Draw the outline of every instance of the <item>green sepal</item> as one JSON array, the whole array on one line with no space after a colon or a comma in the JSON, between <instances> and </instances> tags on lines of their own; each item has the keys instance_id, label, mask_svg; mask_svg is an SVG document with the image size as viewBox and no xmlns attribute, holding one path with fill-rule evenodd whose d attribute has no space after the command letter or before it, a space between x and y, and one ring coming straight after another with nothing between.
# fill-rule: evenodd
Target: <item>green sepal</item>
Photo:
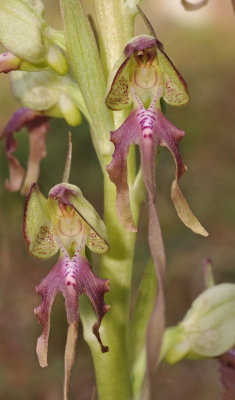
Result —
<instances>
[{"instance_id":1,"label":"green sepal","mask_svg":"<svg viewBox=\"0 0 235 400\"><path fill-rule=\"evenodd\" d=\"M62 183L53 187L50 191L48 197L54 199L61 200L64 204L73 208L80 216L87 226L87 240L86 244L91 251L95 252L100 254L105 253L109 250L106 228L103 222L96 211L93 207L84 197L81 191L77 186L66 183Z\"/></svg>"},{"instance_id":2,"label":"green sepal","mask_svg":"<svg viewBox=\"0 0 235 400\"><path fill-rule=\"evenodd\" d=\"M158 61L163 77L164 84L163 89L163 94L162 96L166 103L173 106L179 106L187 104L189 100L189 95L187 90L187 86L184 80L172 62L165 53L161 49L157 48L157 57Z\"/></svg>"},{"instance_id":3,"label":"green sepal","mask_svg":"<svg viewBox=\"0 0 235 400\"><path fill-rule=\"evenodd\" d=\"M146 337L149 319L154 307L156 295L157 282L154 264L152 259L148 264L139 287L138 293L132 317L131 321L129 337L130 358L131 368L131 378L132 392L135 399L140 394L146 370Z\"/></svg>"},{"instance_id":4,"label":"green sepal","mask_svg":"<svg viewBox=\"0 0 235 400\"><path fill-rule=\"evenodd\" d=\"M53 221L51 215L52 215L51 210L49 206L48 200L43 196L39 189L38 185L35 182L31 187L30 191L27 197L24 212L23 230L26 246L28 251L35 256L41 258L48 258L56 254L59 248L54 235Z\"/></svg>"},{"instance_id":5,"label":"green sepal","mask_svg":"<svg viewBox=\"0 0 235 400\"><path fill-rule=\"evenodd\" d=\"M116 111L121 110L129 106L133 102L132 98L130 94L130 58L127 58L123 52L118 60L115 64L109 76L107 86L105 99L105 103L107 106L109 108Z\"/></svg>"}]
</instances>

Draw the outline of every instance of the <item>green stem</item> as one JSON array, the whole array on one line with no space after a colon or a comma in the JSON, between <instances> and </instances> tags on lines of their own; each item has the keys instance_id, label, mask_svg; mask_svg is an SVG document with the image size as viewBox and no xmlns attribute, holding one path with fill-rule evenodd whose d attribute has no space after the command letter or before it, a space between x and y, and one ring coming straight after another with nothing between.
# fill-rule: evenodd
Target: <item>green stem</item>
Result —
<instances>
[{"instance_id":1,"label":"green stem","mask_svg":"<svg viewBox=\"0 0 235 400\"><path fill-rule=\"evenodd\" d=\"M110 348L110 352L104 355L97 351L93 354L97 381L99 400L106 400L110 399L115 400L129 400L131 396L129 369L128 356L129 358L128 340L130 291L132 276L132 269L135 239L136 235L133 233L129 233L122 228L116 216L116 189L106 175L104 180L105 208L104 220L107 227L111 251L107 255L103 256L100 271L102 276L110 279L111 289L110 293L106 297L106 302L110 304L111 308L109 312L102 322L102 338L104 342L108 344Z\"/></svg>"},{"instance_id":2,"label":"green stem","mask_svg":"<svg viewBox=\"0 0 235 400\"><path fill-rule=\"evenodd\" d=\"M104 220L108 233L110 248L110 252L102 257L99 276L110 279L111 290L105 297L106 303L111 305L109 313L104 317L100 329L102 340L110 349L109 353L102 354L90 330L85 327L88 314L83 316L85 337L91 349L94 363L99 400L131 400L131 385L129 365L129 353L128 342L129 326L130 296L132 277L132 271L136 234L128 232L122 227L117 217L116 208L116 187L110 180L106 171L104 177ZM123 28L127 20L124 10L124 0L92 0L95 13L95 22L98 35L102 62L106 79L114 64L121 54L126 43L132 35L133 27L133 18L128 18L128 29ZM130 193L136 176L135 161L135 148L131 147L128 158L128 178ZM127 111L113 113L114 130L118 128L127 116ZM135 222L137 223L139 212L139 204L131 194L130 198L132 210ZM105 161L106 166L110 161L111 157L107 154Z\"/></svg>"}]
</instances>

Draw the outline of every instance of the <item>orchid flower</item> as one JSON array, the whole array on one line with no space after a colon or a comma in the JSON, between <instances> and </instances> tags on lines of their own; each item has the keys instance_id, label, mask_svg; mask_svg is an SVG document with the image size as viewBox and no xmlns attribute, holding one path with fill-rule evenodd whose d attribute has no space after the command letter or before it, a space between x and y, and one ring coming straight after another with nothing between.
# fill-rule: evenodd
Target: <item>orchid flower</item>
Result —
<instances>
[{"instance_id":1,"label":"orchid flower","mask_svg":"<svg viewBox=\"0 0 235 400\"><path fill-rule=\"evenodd\" d=\"M15 71L11 73L11 85L14 96L21 102L24 107L15 112L1 133L0 138L5 136L6 150L9 165L10 177L6 182L7 189L11 191L17 191L21 189L22 194L27 194L32 183L38 180L40 169L40 160L46 156L45 136L49 129L49 120L48 116L58 117L59 118L63 117L69 125L75 126L81 123L82 119L79 109L80 108L86 116L86 110L79 88L69 75L61 76L52 71L29 72ZM25 126L29 132L30 151L26 175L24 170L17 159L13 156L18 144L13 135L16 132L20 131Z\"/></svg>"},{"instance_id":2,"label":"orchid flower","mask_svg":"<svg viewBox=\"0 0 235 400\"><path fill-rule=\"evenodd\" d=\"M74 359L75 348L77 337L77 326L79 315L77 308L80 296L84 293L89 297L97 315L97 320L93 327L93 332L99 342L102 352L108 352L108 347L104 346L100 337L99 328L103 317L110 308L104 302L104 294L110 290L108 280L98 278L92 271L85 254L85 244L91 251L101 254L109 250L105 225L89 202L83 197L82 193L78 187L65 182L57 185L51 189L47 200L41 193L37 184L33 184L27 197L24 214L24 236L27 249L32 255L44 259L48 258L60 251L59 259L55 266L36 288L37 293L42 296L42 302L35 310L35 314L43 330L37 344L37 353L41 367L47 366L48 341L50 328L50 315L53 302L57 293L61 292L65 299L65 304L67 319L69 325L65 355L65 379L64 386L65 394L63 398L67 399L69 379Z\"/></svg>"},{"instance_id":3,"label":"orchid flower","mask_svg":"<svg viewBox=\"0 0 235 400\"><path fill-rule=\"evenodd\" d=\"M185 82L163 50L163 46L156 38L149 36L139 36L128 43L121 58L116 64L109 81L106 99L106 105L113 110L120 110L134 104L133 110L123 124L115 131L111 133L111 140L115 146L115 150L112 161L107 168L110 178L115 184L117 188L117 213L122 224L130 231L136 231L131 212L127 179L127 158L129 147L132 143L138 144L140 148L143 179L146 187L151 208L155 201L156 194L155 171L155 159L156 147L160 145L168 148L173 156L176 166L176 176L172 186L171 196L179 217L185 225L197 233L207 236L207 233L198 221L190 209L179 187L179 180L186 170L179 152L179 143L184 135L183 131L175 127L163 114L160 107L160 97L164 99L167 104L178 106L186 104L189 99Z\"/></svg>"},{"instance_id":4,"label":"orchid flower","mask_svg":"<svg viewBox=\"0 0 235 400\"><path fill-rule=\"evenodd\" d=\"M184 135L183 131L175 127L165 116L161 111L160 100L161 96L167 104L178 106L188 103L189 98L186 84L181 76L163 50L163 46L156 37L146 36L140 36L133 39L127 44L121 57L117 62L109 78L106 100L106 105L113 110L121 110L133 104L133 110L121 126L115 131L111 133L111 140L115 146L115 151L111 162L107 167L110 179L117 187L117 198L116 202L117 214L122 225L129 231L135 232L136 228L132 218L127 177L127 158L130 145L134 143L140 146L141 165L143 180L147 190L149 209L149 219L148 238L151 254L154 261L158 283L158 291L155 306L150 319L148 330L149 341L147 346L148 364L150 368L156 368L156 361L159 357L165 324L165 307L163 285L165 274L165 252L157 212L155 207L156 193L155 162L157 146L167 147L173 156L176 167L176 172L171 191L171 196L178 215L185 225L197 233L207 236L207 232L201 225L190 209L179 187L179 180L186 170L179 151L179 143ZM139 7L141 15L146 19Z\"/></svg>"},{"instance_id":5,"label":"orchid flower","mask_svg":"<svg viewBox=\"0 0 235 400\"><path fill-rule=\"evenodd\" d=\"M66 58L58 47L59 46L64 49L63 41L64 41L62 33L54 30L48 26L44 18L44 6L41 0L7 0L0 0L0 42L7 51L0 55L0 72L8 73L10 71L18 69L28 71L35 71L39 70L52 69L61 75L65 75L68 71L68 63Z\"/></svg>"}]
</instances>

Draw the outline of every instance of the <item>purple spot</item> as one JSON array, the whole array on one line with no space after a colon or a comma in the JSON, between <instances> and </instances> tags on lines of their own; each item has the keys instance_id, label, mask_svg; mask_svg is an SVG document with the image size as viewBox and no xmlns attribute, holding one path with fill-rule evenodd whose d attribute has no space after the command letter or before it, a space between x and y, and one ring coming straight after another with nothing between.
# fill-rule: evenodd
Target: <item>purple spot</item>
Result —
<instances>
[{"instance_id":1,"label":"purple spot","mask_svg":"<svg viewBox=\"0 0 235 400\"><path fill-rule=\"evenodd\" d=\"M67 286L70 286L71 282L69 280L67 283Z\"/></svg>"}]
</instances>

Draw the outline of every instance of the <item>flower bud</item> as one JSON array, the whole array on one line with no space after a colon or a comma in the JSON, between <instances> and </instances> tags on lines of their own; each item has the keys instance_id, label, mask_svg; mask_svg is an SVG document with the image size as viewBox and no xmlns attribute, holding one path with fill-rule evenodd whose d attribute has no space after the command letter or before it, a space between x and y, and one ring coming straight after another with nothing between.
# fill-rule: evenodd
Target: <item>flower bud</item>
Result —
<instances>
[{"instance_id":1,"label":"flower bud","mask_svg":"<svg viewBox=\"0 0 235 400\"><path fill-rule=\"evenodd\" d=\"M19 66L21 62L21 59L8 52L7 52L0 55L0 72L8 73L10 71L18 69Z\"/></svg>"},{"instance_id":2,"label":"flower bud","mask_svg":"<svg viewBox=\"0 0 235 400\"><path fill-rule=\"evenodd\" d=\"M7 0L0 0L0 42L4 48L18 58L23 62L17 65L20 70L29 71L48 69L48 66L55 70L59 75L65 75L68 71L68 65L67 60L63 53L54 45L54 41L50 34L50 29L44 18L44 6L41 0ZM17 69L13 67L6 70L0 72L6 72Z\"/></svg>"},{"instance_id":3,"label":"flower bud","mask_svg":"<svg viewBox=\"0 0 235 400\"><path fill-rule=\"evenodd\" d=\"M52 45L49 48L47 56L47 61L50 67L56 72L60 75L64 75L68 73L69 69L67 60L63 54L56 46Z\"/></svg>"},{"instance_id":4,"label":"flower bud","mask_svg":"<svg viewBox=\"0 0 235 400\"><path fill-rule=\"evenodd\" d=\"M165 333L161 358L165 358L168 363L172 364L178 361L184 357L191 359L200 358L207 358L216 357L224 353L234 346L235 342L235 284L229 283L222 284L213 286L206 290L194 300L190 309L187 313L182 322L175 327L168 328Z\"/></svg>"},{"instance_id":5,"label":"flower bud","mask_svg":"<svg viewBox=\"0 0 235 400\"><path fill-rule=\"evenodd\" d=\"M42 34L42 32L45 26L45 22L43 17L44 9L43 3L39 0L8 0L7 2L4 0L0 0L0 41L5 48L16 56L33 63L39 63L45 61L46 44Z\"/></svg>"},{"instance_id":6,"label":"flower bud","mask_svg":"<svg viewBox=\"0 0 235 400\"><path fill-rule=\"evenodd\" d=\"M52 71L28 72L16 71L11 73L12 87L14 96L19 99L24 106L34 110L42 112L46 115L61 118L65 118L69 125L75 126L81 123L81 115L76 101L71 97L70 99L68 86L75 85L69 76L62 77ZM79 91L77 85L75 90Z\"/></svg>"},{"instance_id":7,"label":"flower bud","mask_svg":"<svg viewBox=\"0 0 235 400\"><path fill-rule=\"evenodd\" d=\"M79 110L75 104L67 95L63 94L62 94L59 100L59 103L60 109L65 119L70 126L76 126L82 122L82 118Z\"/></svg>"}]
</instances>

